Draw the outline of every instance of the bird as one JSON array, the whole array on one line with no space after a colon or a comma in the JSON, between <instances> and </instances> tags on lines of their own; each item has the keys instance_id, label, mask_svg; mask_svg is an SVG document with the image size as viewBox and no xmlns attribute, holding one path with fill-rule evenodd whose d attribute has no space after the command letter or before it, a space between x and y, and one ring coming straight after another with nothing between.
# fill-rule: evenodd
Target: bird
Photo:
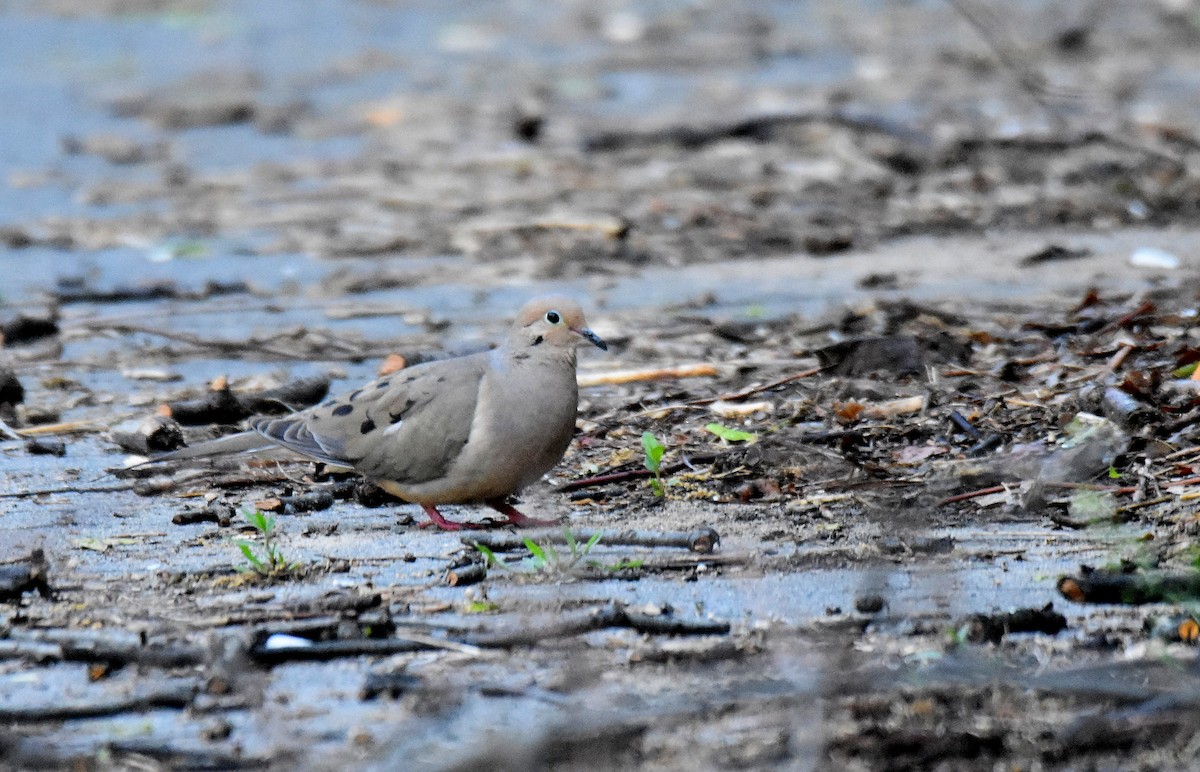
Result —
<instances>
[{"instance_id":1,"label":"bird","mask_svg":"<svg viewBox=\"0 0 1200 772\"><path fill-rule=\"evenodd\" d=\"M421 506L434 526L450 531L483 526L446 519L437 508L447 504L486 504L507 518L497 524L521 527L554 523L529 518L507 502L509 498L539 479L562 459L574 434L578 406L577 347L589 343L606 352L608 344L588 327L580 305L568 297L549 296L532 299L521 307L503 342L489 351L423 363L403 369L313 407L281 417L252 417L249 430L154 457L150 463L256 451L281 447L320 462L353 469L395 497Z\"/></svg>"}]
</instances>

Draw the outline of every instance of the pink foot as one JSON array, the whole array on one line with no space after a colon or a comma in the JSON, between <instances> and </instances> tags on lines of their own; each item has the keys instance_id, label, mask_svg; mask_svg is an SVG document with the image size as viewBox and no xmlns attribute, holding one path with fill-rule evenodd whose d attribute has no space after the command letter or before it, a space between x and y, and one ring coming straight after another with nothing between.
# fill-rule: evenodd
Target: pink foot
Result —
<instances>
[{"instance_id":1,"label":"pink foot","mask_svg":"<svg viewBox=\"0 0 1200 772\"><path fill-rule=\"evenodd\" d=\"M423 528L435 526L442 530L451 531L458 531L470 526L460 522L449 520L443 517L437 509L432 505L422 504L424 510L429 517L430 521L421 523L419 527Z\"/></svg>"},{"instance_id":2,"label":"pink foot","mask_svg":"<svg viewBox=\"0 0 1200 772\"><path fill-rule=\"evenodd\" d=\"M507 517L508 521L500 525L512 525L518 527L552 526L561 523L558 519L543 520L528 517L501 499L491 499L486 501L489 506Z\"/></svg>"}]
</instances>

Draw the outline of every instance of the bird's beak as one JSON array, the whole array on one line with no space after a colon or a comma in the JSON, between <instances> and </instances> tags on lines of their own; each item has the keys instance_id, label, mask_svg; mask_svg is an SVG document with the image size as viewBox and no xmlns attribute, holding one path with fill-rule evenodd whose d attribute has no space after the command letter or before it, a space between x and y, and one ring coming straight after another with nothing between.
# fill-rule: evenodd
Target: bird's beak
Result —
<instances>
[{"instance_id":1,"label":"bird's beak","mask_svg":"<svg viewBox=\"0 0 1200 772\"><path fill-rule=\"evenodd\" d=\"M573 332L579 335L603 351L608 351L608 344L598 335L588 328L580 328L582 329L571 328Z\"/></svg>"}]
</instances>

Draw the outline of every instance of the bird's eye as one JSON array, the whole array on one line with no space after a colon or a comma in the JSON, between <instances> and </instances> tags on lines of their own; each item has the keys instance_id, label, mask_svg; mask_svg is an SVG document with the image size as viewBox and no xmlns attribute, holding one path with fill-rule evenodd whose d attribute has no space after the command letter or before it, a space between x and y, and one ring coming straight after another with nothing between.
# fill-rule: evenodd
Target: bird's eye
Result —
<instances>
[{"instance_id":1,"label":"bird's eye","mask_svg":"<svg viewBox=\"0 0 1200 772\"><path fill-rule=\"evenodd\" d=\"M551 310L546 313L544 319L549 323L553 325L558 324L561 320L561 316L557 311Z\"/></svg>"}]
</instances>

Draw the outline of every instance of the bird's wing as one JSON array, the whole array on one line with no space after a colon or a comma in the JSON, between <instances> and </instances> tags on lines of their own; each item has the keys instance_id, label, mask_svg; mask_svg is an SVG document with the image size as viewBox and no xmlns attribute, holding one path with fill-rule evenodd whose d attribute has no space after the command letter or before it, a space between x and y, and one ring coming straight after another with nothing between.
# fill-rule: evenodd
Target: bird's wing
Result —
<instances>
[{"instance_id":1,"label":"bird's wing","mask_svg":"<svg viewBox=\"0 0 1200 772\"><path fill-rule=\"evenodd\" d=\"M447 473L469 439L481 382L490 362L487 353L421 364L396 373L310 409L290 416L252 420L253 429L269 441L315 459L336 465L349 466L371 478L413 484L440 478Z\"/></svg>"}]
</instances>

